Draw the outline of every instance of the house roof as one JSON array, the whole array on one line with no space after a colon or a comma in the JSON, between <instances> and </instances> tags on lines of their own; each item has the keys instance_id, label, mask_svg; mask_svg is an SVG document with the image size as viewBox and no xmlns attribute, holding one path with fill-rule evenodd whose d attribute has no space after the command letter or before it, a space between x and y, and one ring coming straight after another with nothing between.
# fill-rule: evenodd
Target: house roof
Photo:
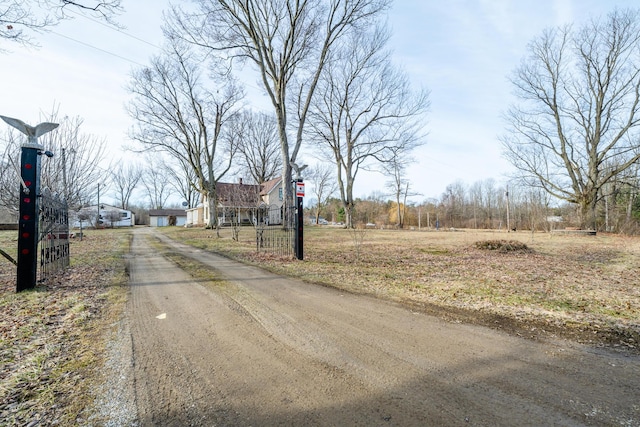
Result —
<instances>
[{"instance_id":1,"label":"house roof","mask_svg":"<svg viewBox=\"0 0 640 427\"><path fill-rule=\"evenodd\" d=\"M151 209L153 210L149 210L149 216L186 216L186 211L183 209Z\"/></svg>"},{"instance_id":2,"label":"house roof","mask_svg":"<svg viewBox=\"0 0 640 427\"><path fill-rule=\"evenodd\" d=\"M260 200L259 194L261 186L253 184L225 183L217 183L216 190L219 203L224 206L235 207L254 207L258 205Z\"/></svg>"},{"instance_id":3,"label":"house roof","mask_svg":"<svg viewBox=\"0 0 640 427\"><path fill-rule=\"evenodd\" d=\"M279 185L282 179L283 178L279 177L265 182L261 184L261 190L260 195L266 195L270 193L273 189Z\"/></svg>"},{"instance_id":4,"label":"house roof","mask_svg":"<svg viewBox=\"0 0 640 427\"><path fill-rule=\"evenodd\" d=\"M262 201L261 196L268 194L280 184L281 177L258 184L230 183L217 182L216 186L216 193L219 205L224 207L251 208L259 206Z\"/></svg>"}]
</instances>

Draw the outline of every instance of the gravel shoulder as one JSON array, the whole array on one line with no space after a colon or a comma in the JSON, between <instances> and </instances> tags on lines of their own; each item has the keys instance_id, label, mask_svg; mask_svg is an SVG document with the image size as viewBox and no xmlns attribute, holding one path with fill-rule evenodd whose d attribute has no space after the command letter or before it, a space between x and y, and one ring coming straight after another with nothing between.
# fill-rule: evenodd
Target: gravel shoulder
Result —
<instances>
[{"instance_id":1,"label":"gravel shoulder","mask_svg":"<svg viewBox=\"0 0 640 427\"><path fill-rule=\"evenodd\" d=\"M118 338L131 349L131 363L124 363L121 382L135 405L134 424L143 425L495 425L640 425L640 357L594 349L563 340L534 342L480 326L451 323L389 302L285 278L186 245L178 244L148 228L134 230L130 271L131 294L126 319L129 329L123 328ZM174 251L214 268L225 280L217 286L204 286L168 260L149 242L158 237Z\"/></svg>"}]
</instances>

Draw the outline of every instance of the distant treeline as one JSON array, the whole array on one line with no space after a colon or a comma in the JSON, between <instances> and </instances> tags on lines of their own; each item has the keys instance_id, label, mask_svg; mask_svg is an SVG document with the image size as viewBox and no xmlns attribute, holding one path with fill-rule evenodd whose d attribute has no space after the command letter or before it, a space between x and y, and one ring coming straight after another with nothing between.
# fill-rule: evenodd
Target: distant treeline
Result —
<instances>
[{"instance_id":1,"label":"distant treeline","mask_svg":"<svg viewBox=\"0 0 640 427\"><path fill-rule=\"evenodd\" d=\"M374 224L379 227L433 228L508 229L546 231L571 227L580 227L579 206L554 199L539 189L525 189L514 186L498 185L494 180L490 179L469 185L459 182L449 185L439 198L431 198L418 203L398 204L382 193L375 193L366 198L356 200L356 224ZM619 187L600 197L597 212L597 231L632 234L640 234L640 199L637 188L629 187ZM331 222L344 222L344 214L338 199L330 199L327 204L320 209L320 216ZM315 207L309 209L315 214Z\"/></svg>"}]
</instances>

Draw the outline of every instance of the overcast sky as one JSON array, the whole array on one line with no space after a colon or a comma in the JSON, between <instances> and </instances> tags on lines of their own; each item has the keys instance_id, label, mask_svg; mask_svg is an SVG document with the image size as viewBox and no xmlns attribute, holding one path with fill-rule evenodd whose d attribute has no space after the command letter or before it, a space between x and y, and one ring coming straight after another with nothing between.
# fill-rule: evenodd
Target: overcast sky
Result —
<instances>
[{"instance_id":1,"label":"overcast sky","mask_svg":"<svg viewBox=\"0 0 640 427\"><path fill-rule=\"evenodd\" d=\"M416 162L409 170L412 191L420 193L416 200L440 196L448 185L458 180L466 184L490 178L502 183L511 168L502 157L498 136L505 131L501 115L514 100L508 77L526 53L527 44L546 28L567 23L581 24L592 17L604 15L616 8L640 7L636 0L396 0L388 18L394 34L391 41L395 62L406 70L415 86L430 89L431 108L424 126L428 134L425 145L415 153ZM130 96L125 89L131 70L147 64L150 56L158 53L163 42L161 30L162 12L168 3L164 0L123 0L126 13L118 19L127 28L120 32L80 16L56 27L50 32L36 36L41 48L29 49L0 42L0 47L12 50L0 56L0 114L21 119L34 125L57 104L62 115L79 116L85 119L82 131L106 138L111 158L132 157L121 150L132 122L123 109ZM356 196L366 196L375 191L384 191L384 178L375 173L357 177ZM264 106L266 101L255 96L248 101Z\"/></svg>"}]
</instances>

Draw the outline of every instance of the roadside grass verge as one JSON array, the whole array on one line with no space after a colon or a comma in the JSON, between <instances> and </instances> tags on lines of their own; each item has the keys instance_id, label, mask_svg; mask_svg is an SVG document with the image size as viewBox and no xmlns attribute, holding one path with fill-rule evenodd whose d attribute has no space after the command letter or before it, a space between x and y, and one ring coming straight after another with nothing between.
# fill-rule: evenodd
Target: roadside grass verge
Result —
<instances>
[{"instance_id":1,"label":"roadside grass verge","mask_svg":"<svg viewBox=\"0 0 640 427\"><path fill-rule=\"evenodd\" d=\"M41 283L33 290L15 294L15 267L8 262L0 262L0 420L2 425L81 425L86 423L93 400L93 388L103 360L105 347L111 329L121 316L127 293L127 278L123 256L128 249L128 236L131 230L99 230L86 232L83 241L75 240L71 242L71 266L65 273L45 283ZM0 248L16 252L16 232L4 232L0 233Z\"/></svg>"},{"instance_id":2,"label":"roadside grass verge","mask_svg":"<svg viewBox=\"0 0 640 427\"><path fill-rule=\"evenodd\" d=\"M216 272L215 268L205 265L193 259L171 250L170 247L159 239L150 239L149 244L166 258L175 264L181 269L185 271L197 281L206 286L210 286L220 289L226 287L226 281L222 279L220 274Z\"/></svg>"},{"instance_id":3,"label":"roadside grass verge","mask_svg":"<svg viewBox=\"0 0 640 427\"><path fill-rule=\"evenodd\" d=\"M447 232L390 230L369 230L357 249L348 230L326 227L305 227L304 261L256 253L253 227L242 227L239 241L232 240L230 230L222 229L220 238L211 230L170 227L159 230L176 240L239 260L259 265L277 273L352 292L369 294L403 303L453 320L468 321L506 329L518 334L530 337L562 335L584 343L607 345L640 351L640 237L600 234L596 236L551 235L546 233L482 231Z\"/></svg>"}]
</instances>

